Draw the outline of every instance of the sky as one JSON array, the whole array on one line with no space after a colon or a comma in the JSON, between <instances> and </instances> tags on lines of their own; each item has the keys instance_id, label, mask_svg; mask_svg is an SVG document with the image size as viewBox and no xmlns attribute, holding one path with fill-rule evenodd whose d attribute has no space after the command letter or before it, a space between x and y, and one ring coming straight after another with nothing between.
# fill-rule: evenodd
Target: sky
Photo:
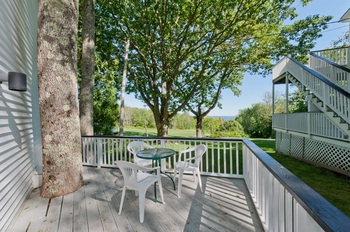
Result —
<instances>
[{"instance_id":1,"label":"sky","mask_svg":"<svg viewBox=\"0 0 350 232\"><path fill-rule=\"evenodd\" d=\"M252 75L246 74L244 77L241 88L241 94L238 96L234 96L230 90L223 90L223 96L220 101L222 105L221 109L217 107L212 110L209 114L209 116L234 116L238 115L239 111L245 108L251 107L253 104L261 102L264 95L268 92L272 93L272 76L270 75L264 77L257 75ZM320 50L331 47L331 43L339 38L344 33L349 30L349 23L336 23L350 7L350 0L314 0L304 8L299 0L295 2L295 6L299 15L298 19L302 19L309 15L314 15L318 14L321 16L333 16L333 19L329 22L336 22L328 24L328 29L322 32L322 37L316 40L316 44L313 50ZM138 100L132 95L125 95L125 105L128 106L140 108L147 108L145 104Z\"/></svg>"}]
</instances>

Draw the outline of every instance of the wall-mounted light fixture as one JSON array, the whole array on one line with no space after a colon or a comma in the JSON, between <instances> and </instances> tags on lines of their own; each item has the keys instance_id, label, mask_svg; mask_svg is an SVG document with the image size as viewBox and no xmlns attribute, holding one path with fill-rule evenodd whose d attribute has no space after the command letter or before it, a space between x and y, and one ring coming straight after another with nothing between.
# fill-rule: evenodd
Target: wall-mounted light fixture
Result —
<instances>
[{"instance_id":1,"label":"wall-mounted light fixture","mask_svg":"<svg viewBox=\"0 0 350 232\"><path fill-rule=\"evenodd\" d=\"M6 82L10 83L8 85L9 90L18 91L26 91L27 89L26 78L26 74L17 72L8 72L8 74L0 74L0 84L2 84L2 82Z\"/></svg>"}]
</instances>

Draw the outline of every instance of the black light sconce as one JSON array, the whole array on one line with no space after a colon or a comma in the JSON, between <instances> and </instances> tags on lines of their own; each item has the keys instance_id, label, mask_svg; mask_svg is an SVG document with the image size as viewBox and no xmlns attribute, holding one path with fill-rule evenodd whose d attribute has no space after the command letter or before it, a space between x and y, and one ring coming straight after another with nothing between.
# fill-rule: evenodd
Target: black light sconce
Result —
<instances>
[{"instance_id":1,"label":"black light sconce","mask_svg":"<svg viewBox=\"0 0 350 232\"><path fill-rule=\"evenodd\" d=\"M2 84L2 82L6 82L10 83L8 85L9 90L18 91L27 91L26 74L17 72L8 72L8 74L0 74L0 84Z\"/></svg>"}]
</instances>

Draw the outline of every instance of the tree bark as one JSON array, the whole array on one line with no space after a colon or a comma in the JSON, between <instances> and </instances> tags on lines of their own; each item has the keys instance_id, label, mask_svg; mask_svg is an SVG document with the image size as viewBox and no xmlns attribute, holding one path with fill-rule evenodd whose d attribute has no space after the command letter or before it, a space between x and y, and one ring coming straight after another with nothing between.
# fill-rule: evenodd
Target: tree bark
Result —
<instances>
[{"instance_id":1,"label":"tree bark","mask_svg":"<svg viewBox=\"0 0 350 232\"><path fill-rule=\"evenodd\" d=\"M203 121L204 117L198 116L196 116L196 137L198 138L202 138L202 133Z\"/></svg>"},{"instance_id":2,"label":"tree bark","mask_svg":"<svg viewBox=\"0 0 350 232\"><path fill-rule=\"evenodd\" d=\"M49 198L60 196L73 192L78 189L83 185L82 171L81 144L79 113L77 79L77 46L78 0L39 0L38 31L38 71L39 99L42 134L43 160L43 178L41 192L41 196Z\"/></svg>"},{"instance_id":3,"label":"tree bark","mask_svg":"<svg viewBox=\"0 0 350 232\"><path fill-rule=\"evenodd\" d=\"M94 7L95 5L94 0L82 0L82 57L81 72L82 76L80 90L80 112L81 134L84 135L94 135L93 124L93 98L94 82L95 60L95 16Z\"/></svg>"},{"instance_id":4,"label":"tree bark","mask_svg":"<svg viewBox=\"0 0 350 232\"><path fill-rule=\"evenodd\" d=\"M125 111L124 107L125 91L126 80L127 70L128 55L130 42L128 38L125 44L125 49L124 64L122 80L121 92L121 96L120 115L120 120L119 131L119 135L122 136L124 135L124 123Z\"/></svg>"},{"instance_id":5,"label":"tree bark","mask_svg":"<svg viewBox=\"0 0 350 232\"><path fill-rule=\"evenodd\" d=\"M158 117L154 116L157 129L157 136L162 137L168 137L168 133L169 121L168 117L160 116Z\"/></svg>"}]
</instances>

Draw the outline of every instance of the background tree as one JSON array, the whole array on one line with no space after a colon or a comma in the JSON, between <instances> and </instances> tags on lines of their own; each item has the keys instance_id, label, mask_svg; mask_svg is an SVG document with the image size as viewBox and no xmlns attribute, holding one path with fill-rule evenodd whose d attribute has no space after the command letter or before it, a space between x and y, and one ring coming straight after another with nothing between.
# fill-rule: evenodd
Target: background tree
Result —
<instances>
[{"instance_id":1,"label":"background tree","mask_svg":"<svg viewBox=\"0 0 350 232\"><path fill-rule=\"evenodd\" d=\"M95 76L94 99L94 118L93 122L94 128L94 133L101 135L112 135L114 130L117 126L118 121L119 117L118 102L118 91L120 86L120 82L118 82L118 77L114 71L109 71L110 67L117 66L118 61L112 59L103 61L100 57L99 53L97 53L96 65L97 69Z\"/></svg>"},{"instance_id":2,"label":"background tree","mask_svg":"<svg viewBox=\"0 0 350 232\"><path fill-rule=\"evenodd\" d=\"M290 94L289 101L289 107L290 112L294 113L297 112L307 112L308 110L308 105L307 98L301 91L297 90Z\"/></svg>"},{"instance_id":3,"label":"background tree","mask_svg":"<svg viewBox=\"0 0 350 232\"><path fill-rule=\"evenodd\" d=\"M237 116L236 121L240 123L244 129L244 131L249 137L256 138L267 138L274 137L274 132L272 129L272 100L274 99L274 114L282 113L286 113L286 102L285 97L280 93L276 92L273 99L271 92L266 92L262 98L262 102L254 104L252 106L239 111L239 115ZM300 91L296 90L290 94L288 105L288 109L292 112L307 112L307 103L306 99Z\"/></svg>"},{"instance_id":4,"label":"background tree","mask_svg":"<svg viewBox=\"0 0 350 232\"><path fill-rule=\"evenodd\" d=\"M121 97L120 102L121 100L120 106L120 110L119 129L119 135L122 136L124 135L124 127L125 109L124 101L125 99L125 88L127 77L127 64L128 60L129 46L130 42L129 39L126 39L125 46L125 51L124 62L122 78L121 91Z\"/></svg>"},{"instance_id":5,"label":"background tree","mask_svg":"<svg viewBox=\"0 0 350 232\"><path fill-rule=\"evenodd\" d=\"M194 117L189 114L188 112L185 112L183 113L178 114L174 117L173 117L170 123L170 128L177 129L181 129L186 130L193 129L196 127L196 123Z\"/></svg>"},{"instance_id":6,"label":"background tree","mask_svg":"<svg viewBox=\"0 0 350 232\"><path fill-rule=\"evenodd\" d=\"M230 71L225 69L219 73L214 73L215 76L209 79L201 89L195 93L186 106L186 109L190 111L194 116L196 120L196 137L202 137L203 119L218 105L220 109L221 107L219 100L221 96L222 89L229 88L235 95L239 95L240 91L237 86L241 85L241 80L243 79L242 70L236 69Z\"/></svg>"},{"instance_id":7,"label":"background tree","mask_svg":"<svg viewBox=\"0 0 350 232\"><path fill-rule=\"evenodd\" d=\"M337 39L338 40L332 41L331 47L334 48L341 47L345 47L350 45L349 36L349 31L348 31L344 33Z\"/></svg>"},{"instance_id":8,"label":"background tree","mask_svg":"<svg viewBox=\"0 0 350 232\"><path fill-rule=\"evenodd\" d=\"M81 74L80 95L80 99L79 103L80 109L81 135L94 135L93 124L93 99L94 83L95 61L95 0L81 0L82 14L82 41L81 64Z\"/></svg>"},{"instance_id":9,"label":"background tree","mask_svg":"<svg viewBox=\"0 0 350 232\"><path fill-rule=\"evenodd\" d=\"M110 28L108 18L104 17L102 9L97 6L95 8L96 21L95 22L95 59L96 65L95 70L94 97L93 109L94 114L93 116L94 120L93 125L95 134L113 135L113 131L117 126L119 115L119 108L118 101L120 97L119 89L121 89L122 71L117 71L122 69L123 62L122 57L115 56L121 52L116 52L116 49L123 49L123 47L118 47L114 46L115 42L115 36L111 34L109 28Z\"/></svg>"},{"instance_id":10,"label":"background tree","mask_svg":"<svg viewBox=\"0 0 350 232\"><path fill-rule=\"evenodd\" d=\"M235 120L230 120L226 121L221 118L214 118L208 117L203 120L203 132L208 136L213 138L232 137L240 138L245 137L249 137L245 133L243 128L241 124Z\"/></svg>"},{"instance_id":11,"label":"background tree","mask_svg":"<svg viewBox=\"0 0 350 232\"><path fill-rule=\"evenodd\" d=\"M219 130L219 129L225 121L221 118L214 118L208 117L203 120L203 133L208 134L210 135L215 133L215 132Z\"/></svg>"},{"instance_id":12,"label":"background tree","mask_svg":"<svg viewBox=\"0 0 350 232\"><path fill-rule=\"evenodd\" d=\"M150 128L156 128L156 127L153 115L151 110L147 109L143 109L132 107L125 107L125 124L126 126L143 128L143 127ZM175 129L183 129L187 130L190 129L194 129L196 123L194 117L187 112L183 112L185 113L181 113L177 114L174 118L173 117L170 123L170 128Z\"/></svg>"},{"instance_id":13,"label":"background tree","mask_svg":"<svg viewBox=\"0 0 350 232\"><path fill-rule=\"evenodd\" d=\"M262 103L256 103L250 107L239 111L239 115L237 116L236 121L240 123L243 127L245 133L249 135L249 137L254 138L270 138L272 135L272 109L270 103L269 105Z\"/></svg>"},{"instance_id":14,"label":"background tree","mask_svg":"<svg viewBox=\"0 0 350 232\"><path fill-rule=\"evenodd\" d=\"M47 1L41 0L37 3L39 8L38 15L38 76L40 113L42 133L43 161L43 175L41 192L41 196L50 198L67 194L76 190L83 185L82 171L81 144L79 113L77 79L77 48L78 0L68 0Z\"/></svg>"},{"instance_id":15,"label":"background tree","mask_svg":"<svg viewBox=\"0 0 350 232\"><path fill-rule=\"evenodd\" d=\"M277 113L285 113L286 105L286 101L285 96L281 93L277 91L276 90L274 98L273 96L272 98L272 93L270 92L265 92L262 97L262 103L267 106L271 108L271 114L272 112L272 103L274 100L274 112Z\"/></svg>"},{"instance_id":16,"label":"background tree","mask_svg":"<svg viewBox=\"0 0 350 232\"><path fill-rule=\"evenodd\" d=\"M135 108L131 108L132 113L131 114L132 120L131 118L132 126L137 127L139 127L144 128L142 127L151 128L155 128L155 126L154 119L153 119L151 111L146 109Z\"/></svg>"},{"instance_id":17,"label":"background tree","mask_svg":"<svg viewBox=\"0 0 350 232\"><path fill-rule=\"evenodd\" d=\"M325 22L331 19L326 17L312 16L288 26L282 24L287 19L293 19L297 16L292 5L295 0L281 0L265 1L258 0L208 1L141 1L118 1L112 4L107 0L99 2L101 11L105 12L105 17L109 18L109 33L115 33L117 39L126 37L131 38L130 45L129 69L130 77L129 91L135 92L137 98L142 100L152 110L157 128L158 136L166 136L170 120L186 106L195 93L202 90L218 70L231 70L238 67L254 72L264 72L270 68L273 60L277 60L282 55L289 54L303 57L313 45L314 39L320 36L320 31L326 27ZM121 44L121 40L114 44ZM310 2L306 0L302 3Z\"/></svg>"},{"instance_id":18,"label":"background tree","mask_svg":"<svg viewBox=\"0 0 350 232\"><path fill-rule=\"evenodd\" d=\"M248 137L244 132L244 130L241 124L235 120L228 120L230 121L225 121L221 124L219 128L217 128L214 132L210 134L210 137L217 138L222 138L224 137L229 138L227 137L235 138L239 138Z\"/></svg>"}]
</instances>

